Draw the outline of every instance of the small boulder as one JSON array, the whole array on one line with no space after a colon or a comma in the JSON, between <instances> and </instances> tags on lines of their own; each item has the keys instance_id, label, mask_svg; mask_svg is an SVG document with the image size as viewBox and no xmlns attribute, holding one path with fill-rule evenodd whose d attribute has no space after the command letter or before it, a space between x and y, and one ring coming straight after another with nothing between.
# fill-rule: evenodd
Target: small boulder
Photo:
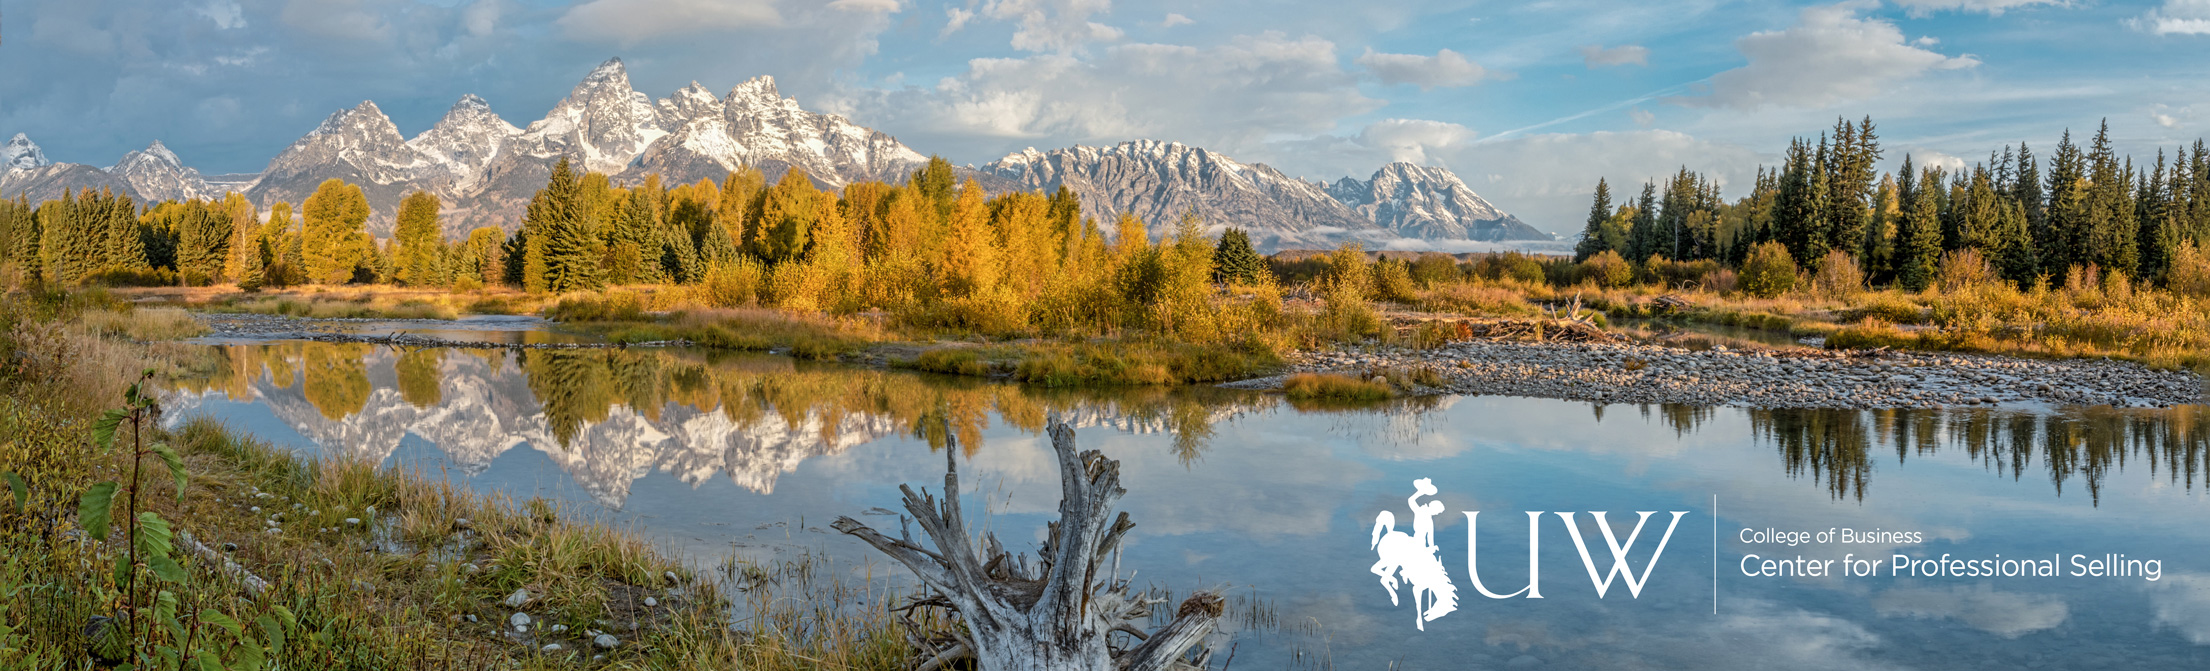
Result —
<instances>
[{"instance_id":1,"label":"small boulder","mask_svg":"<svg viewBox=\"0 0 2210 671\"><path fill-rule=\"evenodd\" d=\"M557 643L551 643L542 647L540 651L547 653L555 653L563 650L563 646Z\"/></svg>"},{"instance_id":2,"label":"small boulder","mask_svg":"<svg viewBox=\"0 0 2210 671\"><path fill-rule=\"evenodd\" d=\"M532 619L527 613L517 612L510 616L509 623L518 630L525 630L531 624Z\"/></svg>"},{"instance_id":3,"label":"small boulder","mask_svg":"<svg viewBox=\"0 0 2210 671\"><path fill-rule=\"evenodd\" d=\"M525 589L518 589L510 595L502 602L509 608L520 608L531 602L535 598Z\"/></svg>"},{"instance_id":4,"label":"small boulder","mask_svg":"<svg viewBox=\"0 0 2210 671\"><path fill-rule=\"evenodd\" d=\"M658 606L659 602L656 598L648 596L643 599L643 605L649 608Z\"/></svg>"},{"instance_id":5,"label":"small boulder","mask_svg":"<svg viewBox=\"0 0 2210 671\"><path fill-rule=\"evenodd\" d=\"M595 646L602 649L613 649L619 645L619 640L615 637L609 634L602 633L595 636L592 641Z\"/></svg>"}]
</instances>

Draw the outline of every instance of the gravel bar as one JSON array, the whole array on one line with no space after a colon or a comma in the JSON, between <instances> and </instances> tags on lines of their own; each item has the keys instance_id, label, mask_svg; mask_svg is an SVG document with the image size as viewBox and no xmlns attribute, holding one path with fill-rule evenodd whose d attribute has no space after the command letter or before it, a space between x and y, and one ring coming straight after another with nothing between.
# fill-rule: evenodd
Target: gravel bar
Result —
<instances>
[{"instance_id":1,"label":"gravel bar","mask_svg":"<svg viewBox=\"0 0 2210 671\"><path fill-rule=\"evenodd\" d=\"M2204 402L2203 378L2188 371L2160 371L2132 362L2101 359L2043 360L1945 353L1876 351L1687 349L1645 344L1597 343L1577 344L1473 340L1427 350L1399 349L1300 353L1291 357L1291 372L1335 372L1366 376L1376 369L1430 366L1442 374L1443 386L1421 392L1522 396L1628 404L1676 403L1763 408L1923 408L2028 403L2128 407L2163 407ZM1223 384L1244 389L1279 389L1284 375Z\"/></svg>"}]
</instances>

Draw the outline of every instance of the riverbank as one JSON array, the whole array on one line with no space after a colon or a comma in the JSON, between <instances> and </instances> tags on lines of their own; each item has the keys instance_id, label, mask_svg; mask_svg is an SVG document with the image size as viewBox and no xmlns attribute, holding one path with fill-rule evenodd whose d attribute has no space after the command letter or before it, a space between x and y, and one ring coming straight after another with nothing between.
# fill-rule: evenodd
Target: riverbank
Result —
<instances>
[{"instance_id":1,"label":"riverbank","mask_svg":"<svg viewBox=\"0 0 2210 671\"><path fill-rule=\"evenodd\" d=\"M2156 369L2130 361L2094 359L2039 360L1982 355L1865 350L1688 348L1646 343L1576 343L1469 340L1429 349L1383 348L1293 354L1289 373L1222 385L1231 388L1278 390L1295 373L1330 373L1358 379L1424 378L1432 384L1398 383L1402 392L1522 396L1623 404L1687 404L1765 408L1920 408L2022 404L2157 407L2203 402L2204 380L2192 372ZM1432 375L1392 376L1391 371L1432 371Z\"/></svg>"},{"instance_id":2,"label":"riverbank","mask_svg":"<svg viewBox=\"0 0 2210 671\"><path fill-rule=\"evenodd\" d=\"M780 567L729 564L725 576L694 569L626 530L574 516L549 503L468 491L439 476L380 468L375 463L307 459L211 421L192 420L167 430L154 421L103 450L93 438L93 417L124 402L124 387L144 371L156 382L208 365L202 349L160 339L175 330L173 315L74 296L16 293L0 304L0 470L10 474L12 501L0 501L0 596L0 668L80 669L89 655L138 655L141 668L206 655L228 669L252 659L288 667L355 668L903 668L910 653L894 619L877 603L820 618L822 599L771 597ZM87 540L78 495L102 481L129 481L143 468L143 495L116 499L118 518L160 521L156 543L141 530L135 599L112 568L124 554L124 523L108 525L109 538ZM115 641L95 640L132 602L146 624ZM133 459L129 446L158 444L174 452ZM803 637L779 625L807 620Z\"/></svg>"}]
</instances>

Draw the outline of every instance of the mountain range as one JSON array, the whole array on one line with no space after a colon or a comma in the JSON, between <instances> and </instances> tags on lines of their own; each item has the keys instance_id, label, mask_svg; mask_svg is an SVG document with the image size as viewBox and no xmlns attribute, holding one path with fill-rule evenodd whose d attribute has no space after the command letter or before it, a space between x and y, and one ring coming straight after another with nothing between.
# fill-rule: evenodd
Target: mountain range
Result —
<instances>
[{"instance_id":1,"label":"mountain range","mask_svg":"<svg viewBox=\"0 0 2210 671\"><path fill-rule=\"evenodd\" d=\"M755 77L718 97L696 82L657 100L634 89L619 58L595 68L543 118L517 128L475 95L465 95L431 128L409 139L372 101L336 112L272 159L260 174L204 176L157 141L105 168L49 161L31 139L20 133L0 147L0 197L46 200L80 188L112 189L144 201L212 197L236 190L263 207L278 201L298 204L326 179L342 179L362 187L371 204L370 232L388 237L399 200L413 191L428 191L443 199L445 233L455 239L482 225L512 230L560 157L628 185L658 173L666 185L716 179L741 166L754 166L772 181L794 166L829 189L867 180L899 181L928 159L891 136L833 114L811 112L778 92L772 77ZM1044 151L1030 149L957 171L995 193L1069 187L1094 216L1130 211L1147 222L1154 236L1171 230L1186 213L1196 213L1210 228L1244 227L1262 250L1331 246L1351 238L1382 246L1393 240L1509 241L1555 239L1488 203L1447 169L1391 162L1363 181L1349 176L1330 184L1292 177L1261 163L1242 163L1219 153L1174 142L1136 140L1109 147L1078 146Z\"/></svg>"}]
</instances>

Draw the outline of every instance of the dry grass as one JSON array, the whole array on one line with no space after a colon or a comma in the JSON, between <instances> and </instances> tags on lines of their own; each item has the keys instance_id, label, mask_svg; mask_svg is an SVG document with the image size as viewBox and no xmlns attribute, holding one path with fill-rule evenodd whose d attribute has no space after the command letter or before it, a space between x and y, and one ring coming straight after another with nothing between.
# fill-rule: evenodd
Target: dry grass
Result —
<instances>
[{"instance_id":1,"label":"dry grass","mask_svg":"<svg viewBox=\"0 0 2210 671\"><path fill-rule=\"evenodd\" d=\"M303 627L270 655L284 665L333 669L690 668L689 661L762 669L902 669L906 651L896 623L883 613L849 612L823 622L815 604L785 599L754 604L754 620L799 622L836 635L807 637L783 630L732 634L729 604L716 587L623 530L576 519L538 501L524 504L465 491L444 478L345 460L312 461L242 436L212 421L195 420L149 437L177 445L194 477L181 497L166 477L149 478L143 504L211 546L236 548L228 556L272 585L268 596L249 600L236 582L191 559L189 582L168 586L191 614L210 609L250 622L281 604ZM82 437L87 417L116 402L123 384L148 367L164 377L196 366L204 349L123 340L131 320L85 318L86 306L9 297L0 307L0 388L0 470L22 474L29 485L27 510L0 507L0 595L0 668L76 668L82 663L86 618L111 612L111 548L71 541L76 494L93 481L116 478L118 458L91 452ZM543 624L566 623L566 633L537 629L520 641L507 636L502 598L516 589L530 589L539 600L527 609ZM584 630L593 627L617 632L624 644L594 662ZM549 655L538 648L555 641L567 650ZM659 606L643 606L647 595L658 595ZM838 659L827 667L806 659Z\"/></svg>"}]
</instances>

